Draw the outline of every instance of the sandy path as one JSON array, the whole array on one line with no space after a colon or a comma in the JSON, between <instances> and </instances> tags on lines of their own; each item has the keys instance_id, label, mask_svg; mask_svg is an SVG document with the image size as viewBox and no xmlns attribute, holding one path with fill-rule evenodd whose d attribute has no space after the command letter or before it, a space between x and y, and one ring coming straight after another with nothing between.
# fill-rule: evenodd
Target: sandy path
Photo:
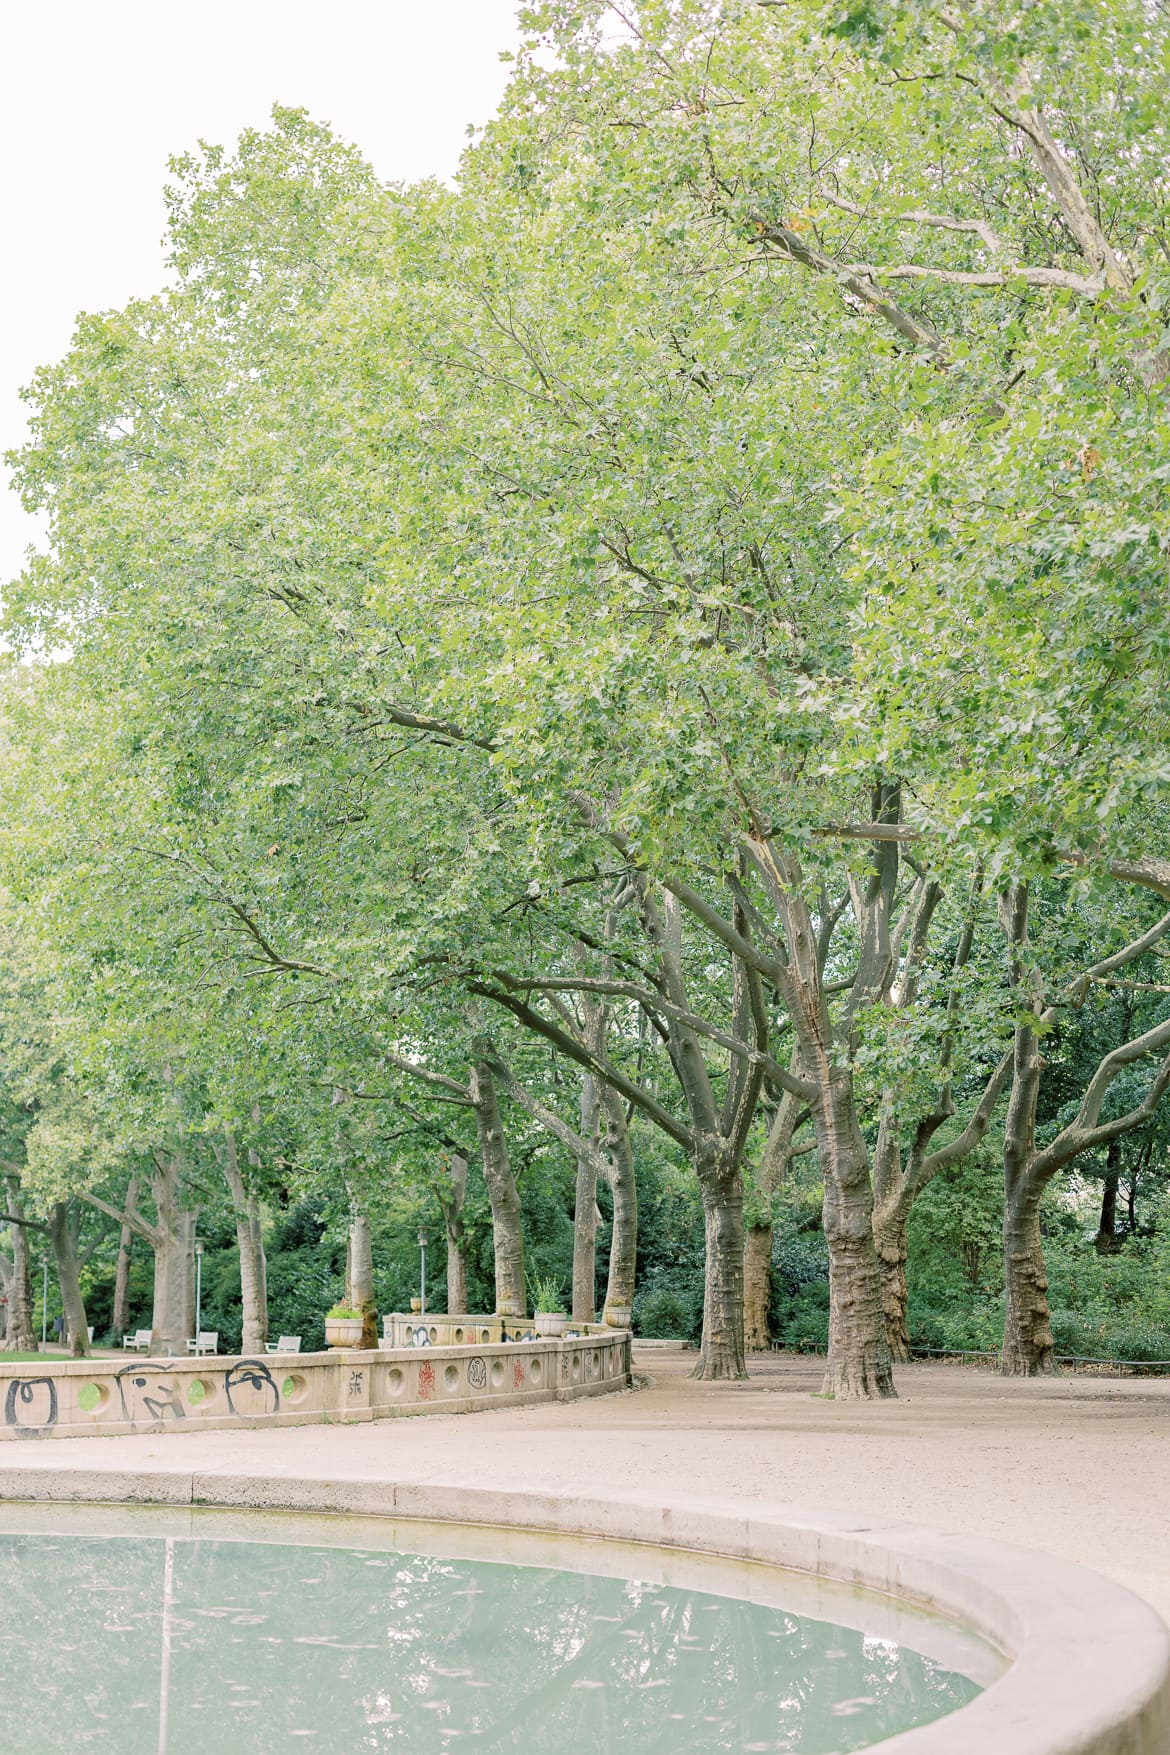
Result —
<instances>
[{"instance_id":1,"label":"sandy path","mask_svg":"<svg viewBox=\"0 0 1170 1755\"><path fill-rule=\"evenodd\" d=\"M694 1384L686 1378L694 1354L649 1348L635 1350L636 1366L654 1381L636 1392L581 1402L350 1426L53 1441L0 1448L0 1498L19 1498L22 1469L98 1468L298 1475L590 1490L658 1485L663 1493L717 1495L816 1504L1006 1540L1093 1566L1146 1596L1170 1622L1170 1381L1070 1378L1043 1384L1008 1381L956 1367L920 1364L900 1370L901 1400L881 1405L838 1405L818 1399L818 1362L776 1355L755 1359L746 1384Z\"/></svg>"}]
</instances>

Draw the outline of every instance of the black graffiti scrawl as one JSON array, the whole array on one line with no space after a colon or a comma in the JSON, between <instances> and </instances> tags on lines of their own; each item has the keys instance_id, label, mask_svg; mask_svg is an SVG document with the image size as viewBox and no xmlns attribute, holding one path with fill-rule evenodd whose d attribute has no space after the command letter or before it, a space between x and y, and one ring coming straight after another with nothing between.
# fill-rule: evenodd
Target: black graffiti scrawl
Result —
<instances>
[{"instance_id":1,"label":"black graffiti scrawl","mask_svg":"<svg viewBox=\"0 0 1170 1755\"><path fill-rule=\"evenodd\" d=\"M164 1381L156 1374L147 1372L140 1364L132 1364L121 1369L116 1377L123 1420L131 1424L143 1422L160 1423L168 1419L178 1420L186 1417L177 1383Z\"/></svg>"},{"instance_id":2,"label":"black graffiti scrawl","mask_svg":"<svg viewBox=\"0 0 1170 1755\"><path fill-rule=\"evenodd\" d=\"M280 1397L278 1387L269 1370L262 1360L242 1359L225 1374L224 1386L228 1407L232 1414L243 1417L272 1414L278 1412Z\"/></svg>"},{"instance_id":3,"label":"black graffiti scrawl","mask_svg":"<svg viewBox=\"0 0 1170 1755\"><path fill-rule=\"evenodd\" d=\"M58 1415L57 1391L54 1381L47 1377L24 1379L14 1379L9 1382L4 1402L4 1418L6 1426L31 1436L37 1436L50 1430L56 1423Z\"/></svg>"}]
</instances>

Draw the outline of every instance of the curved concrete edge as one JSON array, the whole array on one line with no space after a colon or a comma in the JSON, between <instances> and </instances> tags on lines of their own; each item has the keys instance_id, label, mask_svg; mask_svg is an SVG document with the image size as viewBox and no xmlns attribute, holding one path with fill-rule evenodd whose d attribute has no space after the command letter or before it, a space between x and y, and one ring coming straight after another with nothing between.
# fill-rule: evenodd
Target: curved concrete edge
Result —
<instances>
[{"instance_id":1,"label":"curved concrete edge","mask_svg":"<svg viewBox=\"0 0 1170 1755\"><path fill-rule=\"evenodd\" d=\"M967 1626L997 1646L1011 1662L1005 1674L968 1706L932 1725L885 1740L879 1747L887 1755L1166 1755L1170 1747L1170 1632L1151 1606L1098 1574L1037 1552L896 1523L883 1525L816 1508L725 1499L683 1499L666 1505L647 1492L591 1496L356 1478L338 1480L190 1472L22 1467L0 1471L0 1499L186 1505L360 1514L448 1523L519 1527L547 1533L617 1540L767 1563L909 1601Z\"/></svg>"}]
</instances>

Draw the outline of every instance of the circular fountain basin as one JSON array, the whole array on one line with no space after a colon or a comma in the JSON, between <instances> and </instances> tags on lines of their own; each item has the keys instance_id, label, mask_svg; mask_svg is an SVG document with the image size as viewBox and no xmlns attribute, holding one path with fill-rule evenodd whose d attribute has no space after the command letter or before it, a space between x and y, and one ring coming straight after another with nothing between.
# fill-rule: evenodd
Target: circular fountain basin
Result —
<instances>
[{"instance_id":1,"label":"circular fountain basin","mask_svg":"<svg viewBox=\"0 0 1170 1755\"><path fill-rule=\"evenodd\" d=\"M751 1562L511 1531L288 1514L7 1505L0 1512L0 1689L7 1746L23 1750L78 1748L158 1755L321 1748L335 1755L367 1750L513 1752L556 1751L556 1755L765 1755L847 1755L938 1720L966 1705L1001 1674L1005 1662L988 1643L956 1626L882 1597Z\"/></svg>"}]
</instances>

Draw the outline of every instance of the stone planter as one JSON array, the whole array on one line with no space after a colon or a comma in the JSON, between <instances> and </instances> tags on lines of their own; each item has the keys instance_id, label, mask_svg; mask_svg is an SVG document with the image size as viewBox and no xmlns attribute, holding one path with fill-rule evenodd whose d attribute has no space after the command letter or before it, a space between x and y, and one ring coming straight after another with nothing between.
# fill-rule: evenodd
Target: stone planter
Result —
<instances>
[{"instance_id":1,"label":"stone planter","mask_svg":"<svg viewBox=\"0 0 1170 1755\"><path fill-rule=\"evenodd\" d=\"M607 1306L603 1315L603 1322L607 1327L619 1329L629 1329L632 1321L632 1307Z\"/></svg>"},{"instance_id":2,"label":"stone planter","mask_svg":"<svg viewBox=\"0 0 1170 1755\"><path fill-rule=\"evenodd\" d=\"M352 1348L360 1346L364 1327L364 1318L347 1318L325 1317L325 1329L327 1345L336 1348Z\"/></svg>"},{"instance_id":3,"label":"stone planter","mask_svg":"<svg viewBox=\"0 0 1170 1755\"><path fill-rule=\"evenodd\" d=\"M539 1336L547 1336L554 1337L563 1334L569 1323L569 1315L564 1312L536 1312L534 1319L535 1333Z\"/></svg>"}]
</instances>

